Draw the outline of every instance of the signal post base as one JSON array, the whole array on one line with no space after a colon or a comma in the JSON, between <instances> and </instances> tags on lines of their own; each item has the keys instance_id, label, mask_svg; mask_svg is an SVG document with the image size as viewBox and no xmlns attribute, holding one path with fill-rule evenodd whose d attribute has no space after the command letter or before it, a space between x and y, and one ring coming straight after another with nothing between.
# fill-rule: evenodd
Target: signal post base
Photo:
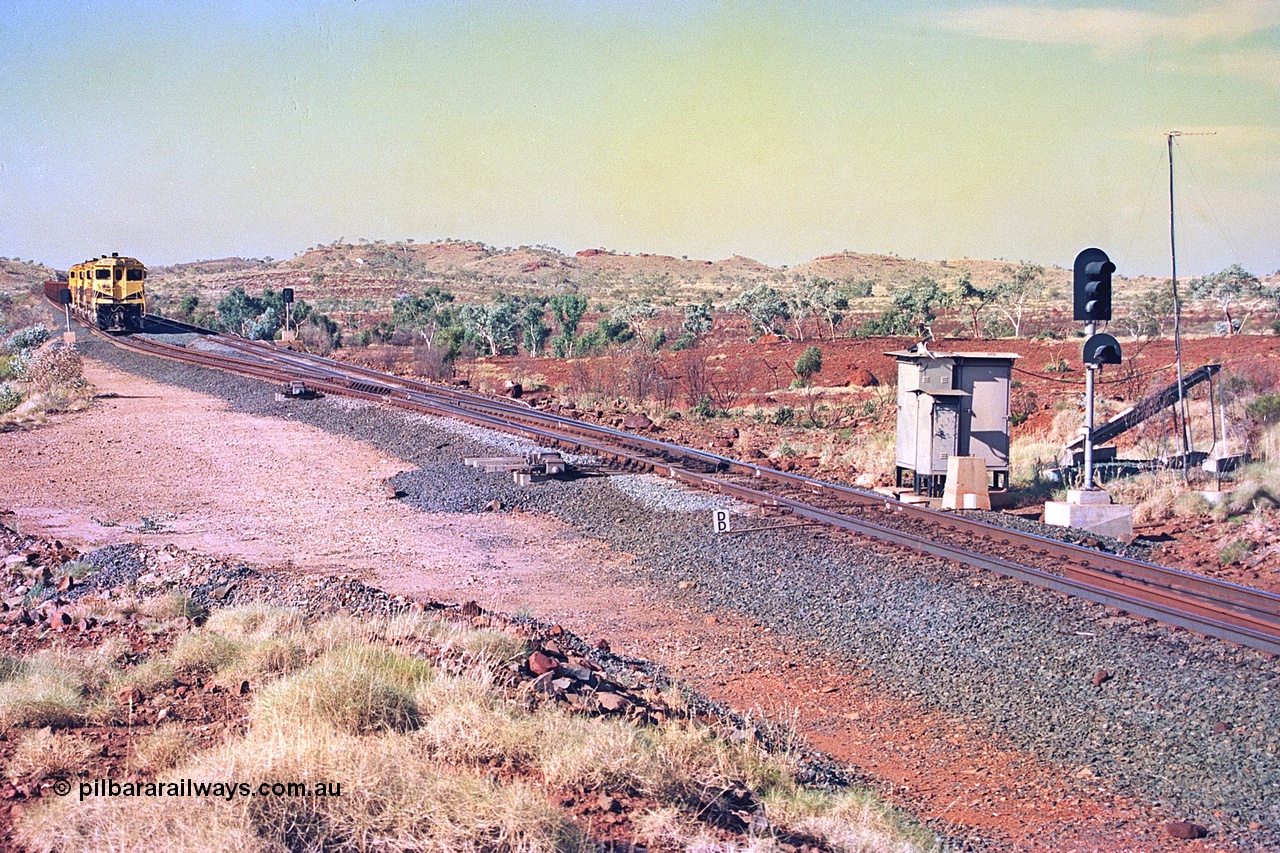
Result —
<instances>
[{"instance_id":1,"label":"signal post base","mask_svg":"<svg viewBox=\"0 0 1280 853\"><path fill-rule=\"evenodd\" d=\"M1045 506L1045 523L1056 526L1076 527L1098 535L1111 537L1127 544L1133 540L1133 506L1111 504L1109 492L1099 489L1089 490L1068 490L1067 501L1046 501Z\"/></svg>"}]
</instances>

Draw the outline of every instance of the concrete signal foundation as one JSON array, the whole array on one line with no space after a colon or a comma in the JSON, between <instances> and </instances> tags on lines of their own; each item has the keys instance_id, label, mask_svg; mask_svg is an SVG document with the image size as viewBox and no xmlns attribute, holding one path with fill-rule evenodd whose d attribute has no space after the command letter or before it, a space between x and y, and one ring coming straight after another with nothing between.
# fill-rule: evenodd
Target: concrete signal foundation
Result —
<instances>
[{"instance_id":1,"label":"concrete signal foundation","mask_svg":"<svg viewBox=\"0 0 1280 853\"><path fill-rule=\"evenodd\" d=\"M991 509L988 469L984 458L977 456L952 456L947 461L947 471L942 502L943 509Z\"/></svg>"},{"instance_id":2,"label":"concrete signal foundation","mask_svg":"<svg viewBox=\"0 0 1280 853\"><path fill-rule=\"evenodd\" d=\"M1111 537L1127 543L1133 540L1133 506L1111 504L1109 492L1099 489L1089 490L1068 490L1067 501L1047 501L1045 505L1045 522L1050 525L1076 527L1098 535Z\"/></svg>"}]
</instances>

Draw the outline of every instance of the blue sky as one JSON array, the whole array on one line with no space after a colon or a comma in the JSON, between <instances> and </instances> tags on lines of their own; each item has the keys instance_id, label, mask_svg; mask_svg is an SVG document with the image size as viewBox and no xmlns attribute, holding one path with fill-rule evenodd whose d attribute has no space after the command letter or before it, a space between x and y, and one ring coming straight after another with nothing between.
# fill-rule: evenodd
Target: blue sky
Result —
<instances>
[{"instance_id":1,"label":"blue sky","mask_svg":"<svg viewBox=\"0 0 1280 853\"><path fill-rule=\"evenodd\" d=\"M1280 2L1064 3L406 3L345 0L341 2L167 3L0 3L0 253L63 267L90 255L119 250L153 264L234 255L282 257L331 239L476 238L495 245L550 244L569 252L595 246L715 259L738 253L779 265L845 249L925 258L994 257L1066 266L1088 244L1105 247L1124 274L1168 274L1167 131L1204 132L1176 142L1180 273L1208 273L1237 261L1259 275L1280 270Z\"/></svg>"}]
</instances>

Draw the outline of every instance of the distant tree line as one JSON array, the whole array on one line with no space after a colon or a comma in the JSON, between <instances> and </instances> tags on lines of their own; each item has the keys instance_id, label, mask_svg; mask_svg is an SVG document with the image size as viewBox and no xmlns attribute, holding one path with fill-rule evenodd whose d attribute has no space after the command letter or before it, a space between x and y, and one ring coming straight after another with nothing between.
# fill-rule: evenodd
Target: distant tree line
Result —
<instances>
[{"instance_id":1,"label":"distant tree line","mask_svg":"<svg viewBox=\"0 0 1280 853\"><path fill-rule=\"evenodd\" d=\"M287 312L283 291L266 288L260 297L249 294L243 286L236 285L211 310L205 307L197 295L188 295L181 298L174 313L175 317L205 327L235 333L251 340L272 340L282 331L288 315L291 326L310 351L327 354L342 345L339 325L326 315L314 310L312 306L303 300L295 300Z\"/></svg>"},{"instance_id":2,"label":"distant tree line","mask_svg":"<svg viewBox=\"0 0 1280 853\"><path fill-rule=\"evenodd\" d=\"M966 270L947 285L927 275L888 291L888 304L873 313L857 305L874 295L870 280L837 280L816 276L756 285L717 309L710 300L681 306L668 302L658 307L646 296L634 297L609 308L597 303L594 324L583 326L589 310L587 297L577 292L515 295L501 292L488 301L460 303L455 294L434 283L417 293L401 292L393 302L390 318L352 334L349 344L364 345L380 342L410 345L423 351L443 369L463 355L515 355L566 358L599 354L617 346L646 351L695 349L713 329L717 316L738 315L745 319L751 340L769 334L800 342L849 336L932 336L938 320L949 315L973 338L1025 337L1032 310L1051 297L1042 266L1026 263L1005 266L996 281L979 285ZM1280 286L1267 286L1236 263L1220 272L1188 280L1183 299L1204 303L1222 316L1214 329L1225 336L1240 333L1260 313L1280 311ZM176 317L256 339L274 339L285 324L283 293L269 288L256 297L237 285L210 309L192 294L179 300ZM1117 330L1134 338L1163 336L1171 330L1173 294L1167 283L1117 304L1114 320ZM310 349L327 353L344 342L337 323L302 300L293 302L292 317L300 338ZM1039 335L1056 335L1052 330L1040 329ZM850 317L862 320L849 328Z\"/></svg>"}]
</instances>

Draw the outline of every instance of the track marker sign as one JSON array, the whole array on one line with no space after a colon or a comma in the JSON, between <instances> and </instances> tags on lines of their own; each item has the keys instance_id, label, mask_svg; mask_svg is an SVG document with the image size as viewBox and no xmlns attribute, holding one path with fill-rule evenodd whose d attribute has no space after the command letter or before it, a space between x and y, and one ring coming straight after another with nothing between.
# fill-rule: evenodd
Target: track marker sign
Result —
<instances>
[{"instance_id":1,"label":"track marker sign","mask_svg":"<svg viewBox=\"0 0 1280 853\"><path fill-rule=\"evenodd\" d=\"M730 532L730 514L728 510L720 509L715 509L713 512L713 529L715 533L722 534Z\"/></svg>"}]
</instances>

